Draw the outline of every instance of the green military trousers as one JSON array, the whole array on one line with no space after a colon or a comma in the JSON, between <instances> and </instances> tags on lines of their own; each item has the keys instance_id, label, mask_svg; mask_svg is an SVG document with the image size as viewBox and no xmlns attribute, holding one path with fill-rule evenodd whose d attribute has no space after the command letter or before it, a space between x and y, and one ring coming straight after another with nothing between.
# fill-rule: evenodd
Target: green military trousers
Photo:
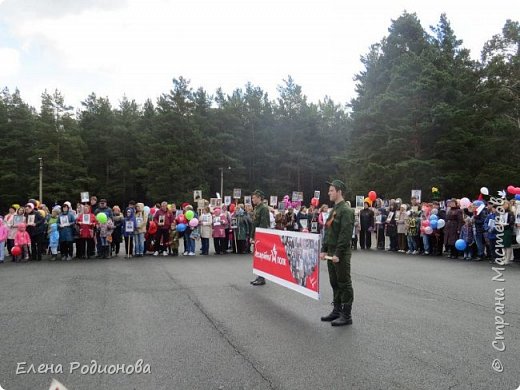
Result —
<instances>
[{"instance_id":1,"label":"green military trousers","mask_svg":"<svg viewBox=\"0 0 520 390\"><path fill-rule=\"evenodd\" d=\"M334 303L339 304L353 304L353 290L350 271L351 269L350 265L351 257L350 253L339 259L339 262L335 263L331 260L327 260L330 283L333 290Z\"/></svg>"}]
</instances>

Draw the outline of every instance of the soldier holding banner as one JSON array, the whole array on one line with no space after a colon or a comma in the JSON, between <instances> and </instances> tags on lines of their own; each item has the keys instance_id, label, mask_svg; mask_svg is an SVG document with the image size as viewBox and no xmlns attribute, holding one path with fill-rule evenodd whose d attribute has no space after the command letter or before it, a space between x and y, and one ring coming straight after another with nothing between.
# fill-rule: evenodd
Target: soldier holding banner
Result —
<instances>
[{"instance_id":1,"label":"soldier holding banner","mask_svg":"<svg viewBox=\"0 0 520 390\"><path fill-rule=\"evenodd\" d=\"M251 235L251 242L254 243L254 237L256 228L270 228L270 215L268 207L264 204L265 194L259 190L255 190L252 195L252 201L255 206L254 210L253 219L253 225ZM254 286L265 285L265 279L259 275L256 279L250 282Z\"/></svg>"},{"instance_id":2,"label":"soldier holding banner","mask_svg":"<svg viewBox=\"0 0 520 390\"><path fill-rule=\"evenodd\" d=\"M331 326L342 326L352 324L351 311L353 300L353 291L350 272L351 248L351 240L354 224L354 212L346 203L344 199L344 194L346 190L345 184L339 180L333 180L329 185L329 189L328 194L331 201L335 203L334 207L330 213L325 226L326 231L320 255L320 260L327 260L328 269L330 282L333 290L333 303L334 307L331 313L325 317L321 317L321 321L331 322Z\"/></svg>"}]
</instances>

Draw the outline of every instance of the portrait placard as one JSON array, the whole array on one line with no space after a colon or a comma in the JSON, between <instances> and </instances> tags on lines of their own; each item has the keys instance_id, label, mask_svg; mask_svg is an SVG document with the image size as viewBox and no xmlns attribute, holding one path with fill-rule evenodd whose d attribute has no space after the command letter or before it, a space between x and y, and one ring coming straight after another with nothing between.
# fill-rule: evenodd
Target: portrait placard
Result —
<instances>
[{"instance_id":1,"label":"portrait placard","mask_svg":"<svg viewBox=\"0 0 520 390\"><path fill-rule=\"evenodd\" d=\"M422 191L418 189L416 189L411 191L411 198L416 198L418 203L421 203L421 197Z\"/></svg>"},{"instance_id":2,"label":"portrait placard","mask_svg":"<svg viewBox=\"0 0 520 390\"><path fill-rule=\"evenodd\" d=\"M356 208L358 209L362 209L364 204L364 199L363 195L360 195L356 196Z\"/></svg>"},{"instance_id":3,"label":"portrait placard","mask_svg":"<svg viewBox=\"0 0 520 390\"><path fill-rule=\"evenodd\" d=\"M61 215L60 218L60 225L61 227L65 227L70 226L69 218L68 215ZM29 217L31 217L30 215ZM29 225L29 222L28 223Z\"/></svg>"},{"instance_id":4,"label":"portrait placard","mask_svg":"<svg viewBox=\"0 0 520 390\"><path fill-rule=\"evenodd\" d=\"M134 226L134 222L132 221L125 221L125 232L128 233L133 233L135 228Z\"/></svg>"},{"instance_id":5,"label":"portrait placard","mask_svg":"<svg viewBox=\"0 0 520 390\"><path fill-rule=\"evenodd\" d=\"M82 192L80 193L81 203L89 202L90 197L89 196L89 192Z\"/></svg>"}]
</instances>

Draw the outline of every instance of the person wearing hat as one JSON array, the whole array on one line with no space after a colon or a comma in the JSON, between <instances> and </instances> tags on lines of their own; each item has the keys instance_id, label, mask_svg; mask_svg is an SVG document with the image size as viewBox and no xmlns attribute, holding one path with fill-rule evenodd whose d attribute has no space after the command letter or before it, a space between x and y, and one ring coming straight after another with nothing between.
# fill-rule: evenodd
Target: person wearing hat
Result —
<instances>
[{"instance_id":1,"label":"person wearing hat","mask_svg":"<svg viewBox=\"0 0 520 390\"><path fill-rule=\"evenodd\" d=\"M331 322L331 326L342 326L352 324L351 312L353 300L353 291L350 271L351 249L351 238L354 225L354 212L346 203L344 199L344 194L346 191L346 185L340 180L334 180L329 183L329 189L328 193L330 201L334 202L334 207L330 213L325 225L326 233L322 246L320 256L320 260L327 260L327 264L331 286L333 291L333 309L331 313L321 318L322 321Z\"/></svg>"},{"instance_id":2,"label":"person wearing hat","mask_svg":"<svg viewBox=\"0 0 520 390\"><path fill-rule=\"evenodd\" d=\"M27 228L26 230L29 235L31 239L31 259L34 260L41 261L44 250L43 250L45 235L45 221L43 217L35 208L34 202L29 201L25 207L25 214L27 222Z\"/></svg>"},{"instance_id":3,"label":"person wearing hat","mask_svg":"<svg viewBox=\"0 0 520 390\"><path fill-rule=\"evenodd\" d=\"M265 194L259 190L255 190L252 194L252 203L255 205L253 217L253 224L251 234L251 242L254 243L254 239L255 233L256 228L270 228L270 215L268 207L264 204ZM265 278L258 276L256 279L250 282L254 286L266 285Z\"/></svg>"}]
</instances>

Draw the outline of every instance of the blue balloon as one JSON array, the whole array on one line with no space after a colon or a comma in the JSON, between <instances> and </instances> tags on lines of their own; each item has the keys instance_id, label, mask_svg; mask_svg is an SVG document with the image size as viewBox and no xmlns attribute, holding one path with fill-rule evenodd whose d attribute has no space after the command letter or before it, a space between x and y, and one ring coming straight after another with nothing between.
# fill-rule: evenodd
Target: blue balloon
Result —
<instances>
[{"instance_id":1,"label":"blue balloon","mask_svg":"<svg viewBox=\"0 0 520 390\"><path fill-rule=\"evenodd\" d=\"M455 244L456 249L460 251L464 251L466 248L466 242L462 239L458 239Z\"/></svg>"},{"instance_id":2,"label":"blue balloon","mask_svg":"<svg viewBox=\"0 0 520 390\"><path fill-rule=\"evenodd\" d=\"M438 220L438 216L433 214L431 214L429 219L431 224L432 221L436 221Z\"/></svg>"},{"instance_id":3,"label":"blue balloon","mask_svg":"<svg viewBox=\"0 0 520 390\"><path fill-rule=\"evenodd\" d=\"M484 202L480 200L478 200L474 202L474 205L477 207L481 207L479 206L484 205Z\"/></svg>"},{"instance_id":4,"label":"blue balloon","mask_svg":"<svg viewBox=\"0 0 520 390\"><path fill-rule=\"evenodd\" d=\"M430 227L433 229L437 229L437 227L438 221L436 220L430 220Z\"/></svg>"},{"instance_id":5,"label":"blue balloon","mask_svg":"<svg viewBox=\"0 0 520 390\"><path fill-rule=\"evenodd\" d=\"M186 224L179 224L176 226L176 230L179 232L183 232L185 231L187 227Z\"/></svg>"},{"instance_id":6,"label":"blue balloon","mask_svg":"<svg viewBox=\"0 0 520 390\"><path fill-rule=\"evenodd\" d=\"M515 200L520 200L520 194L516 194L515 196Z\"/></svg>"}]
</instances>

